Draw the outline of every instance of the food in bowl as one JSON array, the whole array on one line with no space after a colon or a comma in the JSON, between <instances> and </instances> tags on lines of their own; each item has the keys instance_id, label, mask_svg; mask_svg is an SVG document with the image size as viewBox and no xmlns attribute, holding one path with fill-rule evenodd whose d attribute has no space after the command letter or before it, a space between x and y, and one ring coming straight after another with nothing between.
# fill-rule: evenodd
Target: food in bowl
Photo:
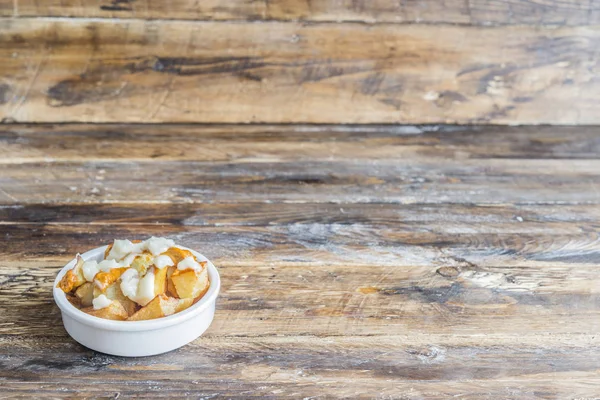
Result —
<instances>
[{"instance_id":1,"label":"food in bowl","mask_svg":"<svg viewBox=\"0 0 600 400\"><path fill-rule=\"evenodd\" d=\"M201 299L210 287L209 275L206 261L198 260L190 250L177 246L171 239L152 237L144 241L116 240L106 248L103 259L99 262L93 259L87 260L77 254L74 267L66 272L56 287L62 290L71 304L89 315L110 320L127 321L138 321L155 319L175 314L186 309Z\"/></svg>"}]
</instances>

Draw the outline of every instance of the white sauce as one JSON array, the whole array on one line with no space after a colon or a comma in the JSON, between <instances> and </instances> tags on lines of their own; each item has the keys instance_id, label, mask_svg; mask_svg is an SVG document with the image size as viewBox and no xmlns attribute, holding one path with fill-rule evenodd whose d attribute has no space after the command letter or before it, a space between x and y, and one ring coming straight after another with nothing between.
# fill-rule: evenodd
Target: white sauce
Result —
<instances>
[{"instance_id":1,"label":"white sauce","mask_svg":"<svg viewBox=\"0 0 600 400\"><path fill-rule=\"evenodd\" d=\"M134 260L137 256L137 254L131 254L127 256L126 256L123 260L119 262L120 267L129 267Z\"/></svg>"},{"instance_id":2,"label":"white sauce","mask_svg":"<svg viewBox=\"0 0 600 400\"><path fill-rule=\"evenodd\" d=\"M155 276L152 270L149 270L144 277L140 279L138 287L135 301L139 304L143 306L147 304L155 297L154 292Z\"/></svg>"},{"instance_id":3,"label":"white sauce","mask_svg":"<svg viewBox=\"0 0 600 400\"><path fill-rule=\"evenodd\" d=\"M160 255L160 256L154 258L154 266L159 269L163 269L165 267L172 266L175 264L174 263L170 256L166 255Z\"/></svg>"},{"instance_id":4,"label":"white sauce","mask_svg":"<svg viewBox=\"0 0 600 400\"><path fill-rule=\"evenodd\" d=\"M97 310L105 308L109 306L112 302L111 300L107 298L104 294L102 294L92 300L92 302L94 310Z\"/></svg>"},{"instance_id":5,"label":"white sauce","mask_svg":"<svg viewBox=\"0 0 600 400\"><path fill-rule=\"evenodd\" d=\"M134 269L129 269L120 276L121 281L120 288L124 295L133 301L143 306L150 302L154 297L154 286L155 276L151 269L148 271L145 276L140 279L138 272Z\"/></svg>"},{"instance_id":6,"label":"white sauce","mask_svg":"<svg viewBox=\"0 0 600 400\"><path fill-rule=\"evenodd\" d=\"M177 269L180 270L186 270L191 269L195 271L201 271L202 269L202 265L197 262L193 256L189 256L184 259L177 264Z\"/></svg>"},{"instance_id":7,"label":"white sauce","mask_svg":"<svg viewBox=\"0 0 600 400\"><path fill-rule=\"evenodd\" d=\"M97 264L97 268L101 271L106 272L110 271L112 269L121 267L119 263L113 259L109 259L111 260L104 260Z\"/></svg>"},{"instance_id":8,"label":"white sauce","mask_svg":"<svg viewBox=\"0 0 600 400\"><path fill-rule=\"evenodd\" d=\"M152 237L144 242L144 247L152 253L152 255L156 256L168 250L169 248L174 246L174 241L169 239L163 238Z\"/></svg>"},{"instance_id":9,"label":"white sauce","mask_svg":"<svg viewBox=\"0 0 600 400\"><path fill-rule=\"evenodd\" d=\"M134 245L131 241L127 240L114 240L113 245L106 259L114 259L119 260L123 258L134 251Z\"/></svg>"},{"instance_id":10,"label":"white sauce","mask_svg":"<svg viewBox=\"0 0 600 400\"><path fill-rule=\"evenodd\" d=\"M95 276L99 271L98 267L98 263L94 260L89 260L91 261L85 261L82 267L82 271L86 281L91 282L93 281Z\"/></svg>"},{"instance_id":11,"label":"white sauce","mask_svg":"<svg viewBox=\"0 0 600 400\"><path fill-rule=\"evenodd\" d=\"M107 257L107 260L120 260L127 256L134 254L140 254L146 250L147 250L155 256L159 255L175 245L174 240L158 237L151 237L145 241L138 243L133 243L128 240L115 240L111 249Z\"/></svg>"},{"instance_id":12,"label":"white sauce","mask_svg":"<svg viewBox=\"0 0 600 400\"><path fill-rule=\"evenodd\" d=\"M127 269L120 277L121 281L120 288L124 295L131 299L135 297L137 293L137 289L139 281L139 275L136 269Z\"/></svg>"}]
</instances>

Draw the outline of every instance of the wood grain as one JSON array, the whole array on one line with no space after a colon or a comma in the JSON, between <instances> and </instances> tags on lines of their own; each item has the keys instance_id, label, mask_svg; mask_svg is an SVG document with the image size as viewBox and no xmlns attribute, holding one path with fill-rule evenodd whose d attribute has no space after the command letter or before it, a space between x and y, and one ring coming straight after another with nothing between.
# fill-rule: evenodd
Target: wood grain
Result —
<instances>
[{"instance_id":1,"label":"wood grain","mask_svg":"<svg viewBox=\"0 0 600 400\"><path fill-rule=\"evenodd\" d=\"M567 127L563 126L510 127L504 126L450 126L442 125L420 126L366 125L345 126L317 125L132 125L82 125L78 124L58 125L9 125L0 125L0 164L10 164L59 161L63 162L172 161L241 162L384 160L391 161L441 159L467 160L490 159L525 159L529 160L550 159L597 159L600 152L600 128L593 126Z\"/></svg>"},{"instance_id":2,"label":"wood grain","mask_svg":"<svg viewBox=\"0 0 600 400\"><path fill-rule=\"evenodd\" d=\"M407 235L413 242L413 248L393 239L389 244L366 234L369 224L343 231L333 223L329 234L321 237L313 224L300 235L297 222L286 225L291 235L269 233L258 242L255 228L183 227L158 225L110 226L71 225L65 216L42 228L26 226L19 230L3 223L0 232L12 244L0 250L6 261L0 262L0 316L0 349L5 391L10 394L24 394L43 386L43 393L71 395L73 374L79 379L80 394L140 396L150 385L157 390L156 396L179 396L210 393L238 397L269 392L275 397L288 394L341 396L346 389L362 396L411 394L415 399L427 393L440 397L467 392L474 398L497 396L510 390L514 397L526 398L539 389L561 398L563 393L592 394L597 380L598 323L598 276L593 255L588 264L576 259L524 261L522 254L493 250L493 244L482 246L484 257L478 257L471 242L463 250L469 260L447 255L457 252L446 235L431 243L415 243L418 232ZM83 349L68 338L61 327L60 316L50 297L51 279L75 248L86 249L113 237L132 237L162 233L203 251L218 263L224 284L218 305L218 317L205 336L188 347L163 356L132 360L103 356ZM530 223L524 222L519 233L506 235L543 251L540 236L557 241L555 251L564 255L581 252L581 246L560 246L561 234L577 221L593 219L598 207L579 208L573 222L563 222L564 229L551 228L528 239L524 232L532 232ZM454 226L441 215L454 213L440 209L436 222L425 222L433 217L413 209L404 212L423 217L421 230L445 223ZM396 238L408 229L378 228L377 232L394 232ZM480 222L484 229L498 230L497 224ZM428 250L440 252L429 259L422 257ZM556 378L570 381L568 385L556 385ZM495 266L476 265L485 258ZM288 252L288 257L277 260L275 256ZM334 246L342 246L336 256ZM107 211L106 221L114 220ZM556 219L565 215L555 211Z\"/></svg>"},{"instance_id":3,"label":"wood grain","mask_svg":"<svg viewBox=\"0 0 600 400\"><path fill-rule=\"evenodd\" d=\"M5 203L34 203L60 201L76 203L85 202L162 202L219 202L226 203L249 202L322 202L363 203L373 202L396 203L468 203L491 204L511 203L528 204L599 204L600 193L593 189L600 185L600 161L570 161L566 170L564 161L522 161L492 160L472 162L338 162L221 163L187 162L132 162L38 163L3 166L0 196Z\"/></svg>"},{"instance_id":4,"label":"wood grain","mask_svg":"<svg viewBox=\"0 0 600 400\"><path fill-rule=\"evenodd\" d=\"M1 19L0 56L4 78L1 87L0 117L6 121L33 122L161 122L404 123L453 123L544 124L592 124L600 122L597 97L599 91L595 68L600 31L595 27L554 28L516 27L421 26L345 24L245 23L119 20L106 21L34 19Z\"/></svg>"},{"instance_id":5,"label":"wood grain","mask_svg":"<svg viewBox=\"0 0 600 400\"><path fill-rule=\"evenodd\" d=\"M355 337L334 338L296 337L245 338L243 342L234 338L205 337L179 351L155 357L132 359L115 358L84 350L65 337L39 341L5 337L0 340L0 351L6 355L0 375L8 384L3 391L7 396L28 393L33 389L50 396L185 397L271 398L311 396L320 397L443 399L453 396L475 399L509 396L513 398L569 398L573 396L593 396L598 375L598 342L588 335L549 338L543 343L522 336L519 347L501 337L472 340L469 336L401 335L389 338ZM41 342L47 347L48 353L35 350ZM76 378L80 386L75 389L71 384ZM37 387L40 378L45 379L41 389ZM555 364L556 358L564 361L560 366Z\"/></svg>"},{"instance_id":6,"label":"wood grain","mask_svg":"<svg viewBox=\"0 0 600 400\"><path fill-rule=\"evenodd\" d=\"M0 398L43 396L51 398L127 397L204 398L421 398L514 399L595 398L600 380L600 308L598 172L599 153L598 127L378 126L79 125L9 125L0 127L0 340ZM142 238L164 235L206 254L219 267L223 283L215 321L203 337L174 352L150 358L125 359L92 352L72 341L64 330L50 291L55 274L73 255L117 238Z\"/></svg>"},{"instance_id":7,"label":"wood grain","mask_svg":"<svg viewBox=\"0 0 600 400\"><path fill-rule=\"evenodd\" d=\"M399 2L390 0L371 1L367 0L305 0L234 1L214 0L206 1L180 0L161 2L146 0L104 0L100 1L82 0L48 0L41 2L33 0L0 0L0 15L17 17L36 16L165 19L228 20L333 21L356 21L372 23L440 23L482 25L517 24L575 26L599 24L600 19L597 5L593 1L575 2L552 0L534 2L523 0L504 0L492 2L481 0L436 0Z\"/></svg>"},{"instance_id":8,"label":"wood grain","mask_svg":"<svg viewBox=\"0 0 600 400\"><path fill-rule=\"evenodd\" d=\"M50 316L57 318L56 310L52 312L51 285L56 273L74 254L108 242L108 237L125 238L163 234L202 251L219 265L224 280L219 309L223 311L221 322L215 322L214 329L221 335L241 336L262 334L357 335L390 335L397 331L465 334L588 333L597 329L598 311L597 237L590 239L587 234L550 235L534 243L534 235L522 233L499 235L444 235L424 237L407 229L393 233L382 227L387 239L363 233L375 229L364 226L350 228L307 226L292 226L288 228L185 228L140 226L136 228L68 226L28 227L17 229L3 225L0 232L13 243L3 245L2 252L9 261L3 261L0 276L1 312L12 324L0 328L2 334L49 335L43 328ZM518 238L522 237L521 248L516 247ZM334 232L323 235L318 231L327 230ZM42 316L37 307L46 309Z\"/></svg>"},{"instance_id":9,"label":"wood grain","mask_svg":"<svg viewBox=\"0 0 600 400\"><path fill-rule=\"evenodd\" d=\"M0 198L3 203L26 204L46 202L158 203L163 202L198 203L280 202L339 203L439 203L598 204L600 193L594 189L600 182L596 128L408 127L401 129L386 127L292 127L170 126L153 128L141 126L70 126L61 127L37 126L7 126L0 132L0 149L2 169Z\"/></svg>"}]
</instances>

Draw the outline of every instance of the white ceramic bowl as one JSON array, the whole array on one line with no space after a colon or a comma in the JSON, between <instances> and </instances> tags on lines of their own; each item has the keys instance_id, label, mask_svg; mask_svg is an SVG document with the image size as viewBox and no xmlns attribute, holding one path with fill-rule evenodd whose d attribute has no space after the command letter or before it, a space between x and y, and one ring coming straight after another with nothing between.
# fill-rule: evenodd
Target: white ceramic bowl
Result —
<instances>
[{"instance_id":1,"label":"white ceramic bowl","mask_svg":"<svg viewBox=\"0 0 600 400\"><path fill-rule=\"evenodd\" d=\"M198 260L207 262L210 285L209 289L202 299L187 309L173 315L157 319L144 321L118 321L103 319L89 315L79 310L68 301L64 292L56 287L63 275L75 265L75 260L71 261L60 271L55 280L53 291L54 299L61 311L63 323L66 330L72 338L81 344L91 349L104 353L114 355L132 357L156 355L176 349L198 338L210 326L214 315L216 299L220 289L220 279L218 271L208 259L192 249L189 249ZM104 252L107 246L103 246L82 254L83 260L95 260L99 262L104 258Z\"/></svg>"}]
</instances>

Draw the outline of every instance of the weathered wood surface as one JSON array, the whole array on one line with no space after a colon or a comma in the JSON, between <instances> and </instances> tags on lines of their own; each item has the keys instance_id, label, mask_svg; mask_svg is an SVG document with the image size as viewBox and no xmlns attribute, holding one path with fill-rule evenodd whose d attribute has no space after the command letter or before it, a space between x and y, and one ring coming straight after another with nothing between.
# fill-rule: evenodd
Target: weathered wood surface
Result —
<instances>
[{"instance_id":1,"label":"weathered wood surface","mask_svg":"<svg viewBox=\"0 0 600 400\"><path fill-rule=\"evenodd\" d=\"M0 397L146 397L307 398L344 397L414 399L460 397L470 399L595 398L600 382L600 284L598 230L600 192L596 190L599 157L597 127L536 127L240 126L19 125L0 127L0 238ZM64 331L50 291L55 273L76 253L120 237L141 238L160 234L202 251L219 266L223 282L216 318L206 335L182 349L158 357L127 359L94 353L73 342ZM171 196L171 188L186 188L186 196ZM207 193L192 196L190 189L220 194L212 199ZM423 202L409 202L404 198L406 190ZM93 183L99 189L86 195L84 188ZM388 193L401 193L391 202Z\"/></svg>"},{"instance_id":2,"label":"weathered wood surface","mask_svg":"<svg viewBox=\"0 0 600 400\"><path fill-rule=\"evenodd\" d=\"M0 198L4 203L81 202L135 203L180 202L217 202L221 203L260 202L364 203L370 202L438 204L442 203L597 204L600 199L597 187L600 183L597 128L493 128L471 127L461 128L427 127L361 127L343 128L300 126L293 127L169 126L104 126L88 127L83 125L14 127L9 125L2 128L0 135L3 174L0 178Z\"/></svg>"},{"instance_id":3,"label":"weathered wood surface","mask_svg":"<svg viewBox=\"0 0 600 400\"><path fill-rule=\"evenodd\" d=\"M325 125L183 125L109 124L97 125L75 124L50 124L16 125L0 125L0 163L72 162L163 161L244 162L383 160L393 161L425 159L456 160L501 159L542 160L572 159L587 160L600 159L600 128L594 126L584 127L551 126L519 127L491 126L451 126L435 125L413 126L375 125L339 126Z\"/></svg>"},{"instance_id":4,"label":"weathered wood surface","mask_svg":"<svg viewBox=\"0 0 600 400\"><path fill-rule=\"evenodd\" d=\"M305 24L292 22L238 23L175 21L48 19L0 19L0 59L3 80L0 85L0 120L24 122L138 122L403 123L534 123L591 124L600 123L599 82L596 78L600 32L597 26L583 27L545 28L526 26L508 27L336 24Z\"/></svg>"},{"instance_id":5,"label":"weathered wood surface","mask_svg":"<svg viewBox=\"0 0 600 400\"><path fill-rule=\"evenodd\" d=\"M600 23L599 6L593 1L570 1L548 0L535 2L524 0L501 0L492 2L484 0L438 0L416 1L372 0L305 0L232 1L220 0L201 1L189 0L174 0L162 2L147 0L68 0L47 0L43 1L29 0L0 0L0 15L17 17L34 16L176 19L209 20L259 20L304 21L356 21L372 23L382 22L391 23L443 23L476 25L517 24L570 25L591 25Z\"/></svg>"}]
</instances>

